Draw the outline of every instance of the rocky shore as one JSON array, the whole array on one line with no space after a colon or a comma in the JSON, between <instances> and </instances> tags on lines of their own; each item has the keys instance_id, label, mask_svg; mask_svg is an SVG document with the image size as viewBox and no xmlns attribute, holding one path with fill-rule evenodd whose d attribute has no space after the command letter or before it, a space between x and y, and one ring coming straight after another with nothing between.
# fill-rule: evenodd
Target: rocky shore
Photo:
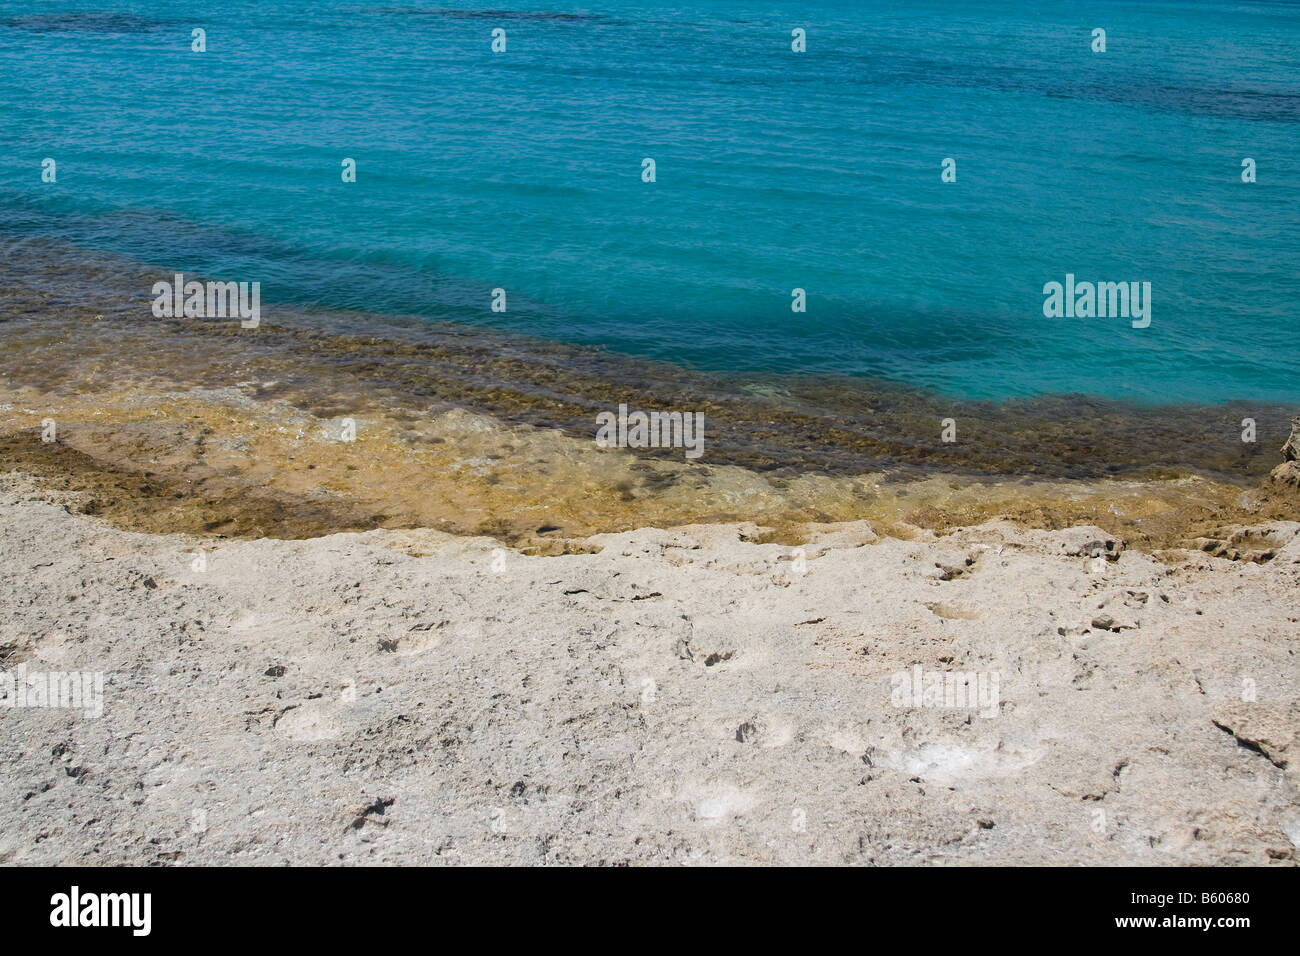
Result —
<instances>
[{"instance_id":1,"label":"rocky shore","mask_svg":"<svg viewBox=\"0 0 1300 956\"><path fill-rule=\"evenodd\" d=\"M9 672L103 675L102 715L48 704L0 707L7 745L0 759L0 861L8 863L409 863L1294 864L1300 836L1296 735L1300 722L1300 523L1279 519L1222 531L1200 545L1150 555L1095 526L1038 531L1001 520L940 533L912 526L885 537L864 521L804 527L801 545L781 544L752 522L590 535L562 556L527 555L496 540L421 529L332 534L304 540L230 539L122 531L87 513L78 497L12 472L0 483L0 598L9 612L0 627L0 664ZM981 699L897 689L969 674ZM1294 457L1272 479L1286 486Z\"/></svg>"}]
</instances>

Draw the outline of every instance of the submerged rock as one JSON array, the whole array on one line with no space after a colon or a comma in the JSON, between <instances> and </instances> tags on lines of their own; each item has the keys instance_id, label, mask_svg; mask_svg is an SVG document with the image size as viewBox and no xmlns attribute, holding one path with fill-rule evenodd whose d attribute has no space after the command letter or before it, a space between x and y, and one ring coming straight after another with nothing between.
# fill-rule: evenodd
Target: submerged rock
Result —
<instances>
[{"instance_id":1,"label":"submerged rock","mask_svg":"<svg viewBox=\"0 0 1300 956\"><path fill-rule=\"evenodd\" d=\"M1275 484L1281 485L1300 490L1300 461L1287 461L1277 466L1270 474L1270 481Z\"/></svg>"},{"instance_id":2,"label":"submerged rock","mask_svg":"<svg viewBox=\"0 0 1300 956\"><path fill-rule=\"evenodd\" d=\"M1300 417L1291 419L1292 432L1281 448L1284 461L1273 469L1266 484L1287 489L1288 492L1300 490Z\"/></svg>"},{"instance_id":3,"label":"submerged rock","mask_svg":"<svg viewBox=\"0 0 1300 956\"><path fill-rule=\"evenodd\" d=\"M1291 424L1292 430L1290 435L1282 447L1282 451L1285 461L1295 461L1300 460L1300 417L1292 419Z\"/></svg>"}]
</instances>

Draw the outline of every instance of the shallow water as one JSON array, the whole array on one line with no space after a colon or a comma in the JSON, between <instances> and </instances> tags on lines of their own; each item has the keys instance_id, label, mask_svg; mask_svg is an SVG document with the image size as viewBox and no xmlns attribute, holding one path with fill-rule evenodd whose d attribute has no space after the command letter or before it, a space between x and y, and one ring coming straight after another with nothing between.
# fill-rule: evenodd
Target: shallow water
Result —
<instances>
[{"instance_id":1,"label":"shallow water","mask_svg":"<svg viewBox=\"0 0 1300 956\"><path fill-rule=\"evenodd\" d=\"M1254 485L1277 462L1286 420L1282 409L1261 405L1144 407L1073 396L997 404L964 402L890 383L853 379L708 375L588 349L419 319L275 308L258 329L242 330L237 319L156 319L139 293L160 275L148 265L47 241L4 242L0 316L0 463L81 495L78 507L135 530L219 536L299 537L379 527L430 527L461 534L485 534L544 551L586 547L581 540L598 532L710 522L752 522L779 540L799 542L813 525L862 519L891 534L969 525L1005 516L1047 528L1086 523L1153 547L1178 544L1227 524L1296 514L1297 503ZM599 448L595 415L625 403L634 408L696 408L705 413L704 446L697 460L678 449ZM1242 412L1259 416L1258 442L1240 441ZM957 441L940 440L941 414L956 422ZM52 422L58 440L41 440Z\"/></svg>"},{"instance_id":2,"label":"shallow water","mask_svg":"<svg viewBox=\"0 0 1300 956\"><path fill-rule=\"evenodd\" d=\"M135 261L59 243L2 241L0 339L7 345L1 368L5 384L82 395L131 387L221 389L246 380L275 383L257 392L322 418L382 411L403 420L460 407L510 422L557 429L587 443L595 438L600 411L698 409L705 417L705 443L699 466L724 465L787 475L880 473L894 479L933 475L1038 479L1151 478L1193 474L1249 484L1278 463L1277 450L1289 431L1287 407L1270 403L1142 406L1085 396L1050 396L999 403L964 400L879 379L801 375L747 375L707 373L512 334L411 318L264 306L263 325L244 331L236 319L153 318L148 291L164 274ZM682 448L641 449L640 457L683 461ZM1256 420L1256 441L1241 441L1244 418ZM955 441L944 442L945 420L951 420Z\"/></svg>"},{"instance_id":3,"label":"shallow water","mask_svg":"<svg viewBox=\"0 0 1300 956\"><path fill-rule=\"evenodd\" d=\"M618 0L589 4L353 4L236 0L197 16L188 4L153 0L117 12L94 0L67 1L48 12L0 0L0 233L60 241L214 278L261 282L268 303L352 314L355 336L383 314L510 332L720 376L746 394L785 394L821 407L856 406L862 381L934 389L956 400L1083 394L1144 402L1300 402L1294 369L1294 304L1300 297L1300 180L1290 173L1300 113L1300 7L1274 3L1079 3L1047 8L1008 2L745 4L696 0L666 10ZM1124 319L1044 319L1042 286L1069 273L1091 280L1152 282L1152 326L1136 330ZM849 467L921 457L922 439L885 433L835 440L841 459L813 440L807 459ZM768 454L750 430L725 434L726 414L711 407L721 450L767 468L789 459L798 443L778 427ZM1105 470L1096 454L1053 466L1062 449L1046 444L1016 467L1074 474ZM1090 400L1083 418L1108 421L1111 406ZM1088 49L1093 27L1108 29L1107 53ZM790 52L790 29L807 29L807 53ZM490 312L490 291L506 288L510 310ZM1258 161L1258 183L1240 182L1244 156ZM192 28L207 29L208 52L190 52ZM58 182L41 183L42 158L58 160ZM957 183L940 182L942 158L957 159ZM808 290L808 312L790 312L794 287ZM507 30L507 53L491 53L491 29ZM341 182L342 158L357 159L357 183ZM640 181L644 157L657 160L657 182ZM1158 432L1138 442L1166 461ZM1123 470L1141 455L1121 453L1112 464Z\"/></svg>"}]
</instances>

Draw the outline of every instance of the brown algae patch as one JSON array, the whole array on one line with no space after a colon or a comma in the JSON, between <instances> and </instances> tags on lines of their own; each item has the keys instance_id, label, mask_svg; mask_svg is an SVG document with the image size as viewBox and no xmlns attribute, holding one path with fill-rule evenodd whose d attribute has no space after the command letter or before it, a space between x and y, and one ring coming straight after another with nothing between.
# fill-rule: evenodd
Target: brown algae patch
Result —
<instances>
[{"instance_id":1,"label":"brown algae patch","mask_svg":"<svg viewBox=\"0 0 1300 956\"><path fill-rule=\"evenodd\" d=\"M597 414L619 408L700 413L706 420L705 462L789 477L809 474L1029 478L1041 481L1174 478L1192 472L1232 483L1258 483L1274 464L1292 409L1264 402L1146 408L1089 396L1049 396L998 403L960 400L886 381L810 375L750 375L710 373L488 329L402 317L305 310L264 302L266 317L255 331L228 320L154 318L144 293L161 274L145 265L107 256L88 264L86 251L5 247L10 256L0 276L0 384L73 395L147 385L158 391L226 388L239 383L258 382L257 397L280 398L321 419L384 410L394 421L420 421L432 411L465 408L505 423L535 425L585 440L593 436ZM679 451L644 449L639 456L650 461L680 461ZM1245 418L1258 422L1258 442L1239 440ZM944 442L942 421L955 420L957 441Z\"/></svg>"},{"instance_id":2,"label":"brown algae patch","mask_svg":"<svg viewBox=\"0 0 1300 956\"><path fill-rule=\"evenodd\" d=\"M486 535L542 553L562 553L589 535L647 527L746 521L767 527L769 540L795 545L807 540L810 526L867 519L883 533L906 537L923 528L941 532L1003 518L1042 529L1092 524L1134 545L1155 549L1183 546L1226 525L1297 514L1296 502L1197 477L1147 481L1039 482L934 477L891 482L882 475L795 475L667 459L644 459L624 449L604 449L556 429L513 424L461 409L432 410L423 417L371 409L340 418L320 418L283 399L266 396L263 382L231 387L162 393L143 386L79 395L0 390L0 458L5 468L37 475L52 489L75 492L81 509L129 530L219 536L300 538L377 528L432 528L456 534ZM58 442L42 442L40 422L55 420ZM355 441L344 440L347 417L355 424Z\"/></svg>"},{"instance_id":3,"label":"brown algae patch","mask_svg":"<svg viewBox=\"0 0 1300 956\"><path fill-rule=\"evenodd\" d=\"M906 537L1004 518L1044 529L1089 523L1139 547L1177 547L1235 524L1300 516L1300 486L1258 484L1275 464L1289 415L1266 405L1141 410L1076 395L997 405L956 401L884 383L797 378L744 381L473 328L346 313L277 312L253 332L227 320L155 320L143 295L157 270L113 257L86 263L84 250L9 247L0 331L0 468L34 474L51 488L74 492L78 507L130 530L220 536L297 538L377 528L432 528L456 534L486 535L542 553L564 553L596 533L700 523L755 523L775 542L800 544L820 525L866 520L881 533ZM704 456L686 461L680 449L605 449L595 443L596 415L624 404L640 409L700 412L705 420ZM1238 440L1244 415L1258 417L1258 443ZM939 422L952 415L959 422L956 443L941 442ZM56 422L57 442L42 442L42 421Z\"/></svg>"},{"instance_id":4,"label":"brown algae patch","mask_svg":"<svg viewBox=\"0 0 1300 956\"><path fill-rule=\"evenodd\" d=\"M141 388L78 396L1 394L0 447L7 467L63 482L60 487L89 495L84 508L134 530L285 537L303 537L343 530L430 527L459 534L487 534L518 544L652 525L770 519L845 520L852 502L834 480L819 475L783 481L777 489L765 477L734 466L704 467L680 462L643 460L622 449L603 449L554 429L509 424L459 409L432 411L425 419L395 418L380 412L353 417L355 440L343 441L346 418L321 419L281 400L257 398L252 386L160 394ZM42 443L40 420L55 420L58 443Z\"/></svg>"}]
</instances>

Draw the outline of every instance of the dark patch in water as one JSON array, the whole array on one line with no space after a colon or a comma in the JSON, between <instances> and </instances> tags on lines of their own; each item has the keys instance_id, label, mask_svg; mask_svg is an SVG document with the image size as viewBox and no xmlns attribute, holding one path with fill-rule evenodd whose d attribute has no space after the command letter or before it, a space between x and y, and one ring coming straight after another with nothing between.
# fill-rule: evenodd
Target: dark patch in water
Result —
<instances>
[{"instance_id":1,"label":"dark patch in water","mask_svg":"<svg viewBox=\"0 0 1300 956\"><path fill-rule=\"evenodd\" d=\"M597 413L628 405L630 410L703 412L709 465L737 464L759 472L854 474L884 471L899 479L931 475L1049 479L1160 478L1192 473L1245 484L1263 477L1274 466L1295 409L1269 403L1143 407L1087 395L1050 396L1002 403L963 401L895 383L850 377L709 374L586 348L447 323L342 312L302 312L263 300L263 326L251 337L230 320L156 320L147 301L154 280L171 275L119 258L56 243L0 241L5 271L0 275L9 360L0 365L11 383L50 388L67 379L67 354L27 346L35 336L59 335L75 350L99 353L105 366L166 376L190 385L222 387L258 368L260 378L291 382L279 396L313 413L374 403L424 416L431 406L483 411L505 421L559 429L575 437L594 438ZM125 356L113 347L115 329L135 337L146 325L157 342L151 356ZM1258 442L1240 442L1241 421L1248 416L1258 422ZM640 451L643 458L680 458L680 448ZM945 418L956 419L957 442L940 440Z\"/></svg>"},{"instance_id":2,"label":"dark patch in water","mask_svg":"<svg viewBox=\"0 0 1300 956\"><path fill-rule=\"evenodd\" d=\"M1211 89L1150 83L1114 83L1082 87L1075 94L1126 105L1146 106L1159 111L1180 112L1195 115L1229 117L1251 121L1289 123L1300 122L1300 93L1292 92L1277 93L1253 89ZM1051 95L1071 95L1065 91L1054 91Z\"/></svg>"},{"instance_id":3,"label":"dark patch in water","mask_svg":"<svg viewBox=\"0 0 1300 956\"><path fill-rule=\"evenodd\" d=\"M607 20L607 17L592 14L548 11L518 11L494 9L482 10L460 9L440 9L432 10L408 8L389 8L379 11L386 14L480 20L543 22L599 22Z\"/></svg>"},{"instance_id":4,"label":"dark patch in water","mask_svg":"<svg viewBox=\"0 0 1300 956\"><path fill-rule=\"evenodd\" d=\"M103 12L68 12L64 13L34 14L7 18L0 21L0 25L41 33L96 33L120 35L157 32L169 26L166 22L141 17L127 13Z\"/></svg>"},{"instance_id":5,"label":"dark patch in water","mask_svg":"<svg viewBox=\"0 0 1300 956\"><path fill-rule=\"evenodd\" d=\"M830 59L826 69L844 69L847 83L871 87L885 87L914 85L995 91L1010 94L1033 94L1059 99L1092 100L1200 116L1219 116L1254 121L1300 123L1300 90L1270 91L1244 87L1221 89L1147 80L1134 81L1121 76L1084 77L1047 67L1027 68L1022 64L992 64L970 60L944 60L935 54L883 53L872 51L851 55L838 62Z\"/></svg>"}]
</instances>

